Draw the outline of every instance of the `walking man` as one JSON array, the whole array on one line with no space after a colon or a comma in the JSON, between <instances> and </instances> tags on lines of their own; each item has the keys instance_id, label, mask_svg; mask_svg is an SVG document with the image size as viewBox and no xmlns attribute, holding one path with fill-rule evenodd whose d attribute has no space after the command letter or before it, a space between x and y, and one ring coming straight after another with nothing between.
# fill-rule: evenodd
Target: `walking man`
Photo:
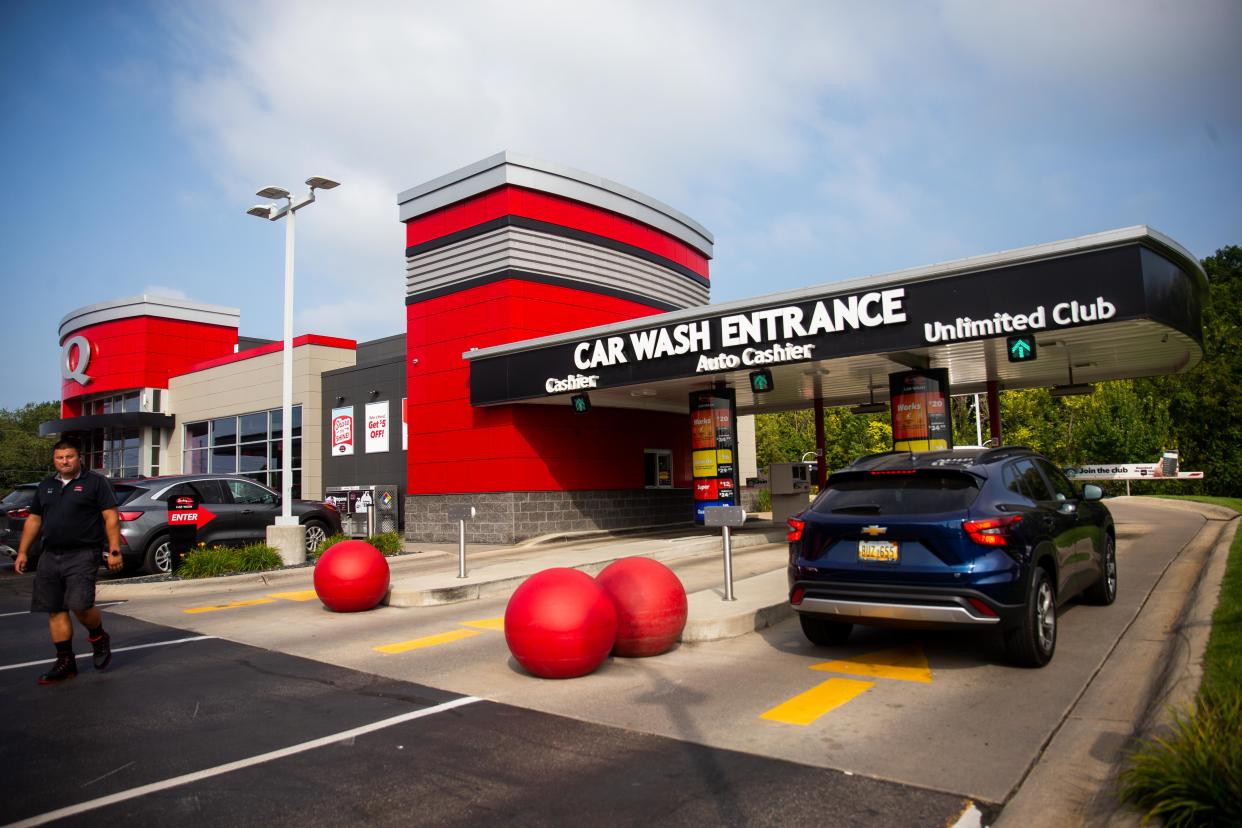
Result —
<instances>
[{"instance_id":1,"label":"walking man","mask_svg":"<svg viewBox=\"0 0 1242 828\"><path fill-rule=\"evenodd\" d=\"M37 679L40 685L56 684L76 677L77 667L72 642L71 610L88 632L95 670L105 670L111 658L110 637L104 630L99 610L94 606L96 574L102 549L107 545L109 570L119 571L122 565L117 504L110 484L104 477L83 469L80 446L74 439L62 439L53 447L53 460L57 473L39 483L23 531L15 564L16 572L24 572L29 548L42 531L43 545L33 587L31 611L49 613L49 630L58 655L53 667Z\"/></svg>"}]
</instances>

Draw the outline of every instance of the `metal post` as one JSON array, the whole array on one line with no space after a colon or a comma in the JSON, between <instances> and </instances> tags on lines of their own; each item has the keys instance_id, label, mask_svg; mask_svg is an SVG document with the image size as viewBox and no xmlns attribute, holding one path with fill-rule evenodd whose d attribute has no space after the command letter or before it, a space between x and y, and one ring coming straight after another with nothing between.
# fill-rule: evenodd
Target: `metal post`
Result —
<instances>
[{"instance_id":1,"label":"metal post","mask_svg":"<svg viewBox=\"0 0 1242 828\"><path fill-rule=\"evenodd\" d=\"M725 591L724 601L732 601L736 600L733 593L733 581L731 553L731 541L730 526L723 526L723 548Z\"/></svg>"},{"instance_id":2,"label":"metal post","mask_svg":"<svg viewBox=\"0 0 1242 828\"><path fill-rule=\"evenodd\" d=\"M465 537L465 519L459 521L459 569L458 578L466 578Z\"/></svg>"},{"instance_id":3,"label":"metal post","mask_svg":"<svg viewBox=\"0 0 1242 828\"><path fill-rule=\"evenodd\" d=\"M978 393L973 394L976 431L976 445L983 445L980 402Z\"/></svg>"},{"instance_id":4,"label":"metal post","mask_svg":"<svg viewBox=\"0 0 1242 828\"><path fill-rule=\"evenodd\" d=\"M291 525L298 523L292 514L292 429L293 366L292 341L294 281L295 210L289 209L286 218L284 306L284 330L282 376L282 480L281 485L282 509L278 524Z\"/></svg>"},{"instance_id":5,"label":"metal post","mask_svg":"<svg viewBox=\"0 0 1242 828\"><path fill-rule=\"evenodd\" d=\"M1126 479L1126 493L1127 497L1131 496L1131 489L1130 480Z\"/></svg>"},{"instance_id":6,"label":"metal post","mask_svg":"<svg viewBox=\"0 0 1242 828\"><path fill-rule=\"evenodd\" d=\"M986 386L987 400L989 407L989 433L992 447L999 447L1003 445L1003 440L999 398L999 383L994 380L989 380Z\"/></svg>"},{"instance_id":7,"label":"metal post","mask_svg":"<svg viewBox=\"0 0 1242 828\"><path fill-rule=\"evenodd\" d=\"M824 404L822 395L817 392L814 401L815 431L816 447L816 486L822 490L826 484L827 472L825 452L826 448L826 441L824 419Z\"/></svg>"}]
</instances>

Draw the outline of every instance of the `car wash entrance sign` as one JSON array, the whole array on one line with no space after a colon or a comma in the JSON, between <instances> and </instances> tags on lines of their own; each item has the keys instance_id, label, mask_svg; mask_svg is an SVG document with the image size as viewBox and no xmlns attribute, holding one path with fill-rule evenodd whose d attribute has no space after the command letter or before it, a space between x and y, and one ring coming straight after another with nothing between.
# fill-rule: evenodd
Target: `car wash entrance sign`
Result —
<instances>
[{"instance_id":1,"label":"car wash entrance sign","mask_svg":"<svg viewBox=\"0 0 1242 828\"><path fill-rule=\"evenodd\" d=\"M1138 242L1068 254L1059 250L1042 257L988 268L967 263L871 280L869 288L829 286L712 309L692 309L611 325L579 336L563 335L528 344L517 343L464 354L471 364L471 402L484 405L678 378L685 378L872 353L897 352L941 344L1140 319L1154 319L1200 341L1200 286L1169 259Z\"/></svg>"}]
</instances>

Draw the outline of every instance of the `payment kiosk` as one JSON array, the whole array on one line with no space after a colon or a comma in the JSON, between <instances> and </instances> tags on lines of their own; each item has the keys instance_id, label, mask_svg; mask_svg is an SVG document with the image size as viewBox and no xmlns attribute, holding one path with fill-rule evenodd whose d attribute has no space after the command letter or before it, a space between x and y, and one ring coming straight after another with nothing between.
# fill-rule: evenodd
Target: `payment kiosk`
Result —
<instances>
[{"instance_id":1,"label":"payment kiosk","mask_svg":"<svg viewBox=\"0 0 1242 828\"><path fill-rule=\"evenodd\" d=\"M809 503L815 465L803 462L770 464L768 474L772 506L772 519L775 524L780 525L806 508Z\"/></svg>"}]
</instances>

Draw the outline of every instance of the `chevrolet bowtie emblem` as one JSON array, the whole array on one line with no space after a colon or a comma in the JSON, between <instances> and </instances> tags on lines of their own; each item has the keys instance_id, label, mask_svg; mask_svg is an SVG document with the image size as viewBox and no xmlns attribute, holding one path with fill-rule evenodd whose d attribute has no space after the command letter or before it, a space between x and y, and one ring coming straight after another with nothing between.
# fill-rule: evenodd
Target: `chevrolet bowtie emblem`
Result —
<instances>
[{"instance_id":1,"label":"chevrolet bowtie emblem","mask_svg":"<svg viewBox=\"0 0 1242 828\"><path fill-rule=\"evenodd\" d=\"M887 533L887 528L876 525L872 525L863 528L861 532L872 537Z\"/></svg>"}]
</instances>

